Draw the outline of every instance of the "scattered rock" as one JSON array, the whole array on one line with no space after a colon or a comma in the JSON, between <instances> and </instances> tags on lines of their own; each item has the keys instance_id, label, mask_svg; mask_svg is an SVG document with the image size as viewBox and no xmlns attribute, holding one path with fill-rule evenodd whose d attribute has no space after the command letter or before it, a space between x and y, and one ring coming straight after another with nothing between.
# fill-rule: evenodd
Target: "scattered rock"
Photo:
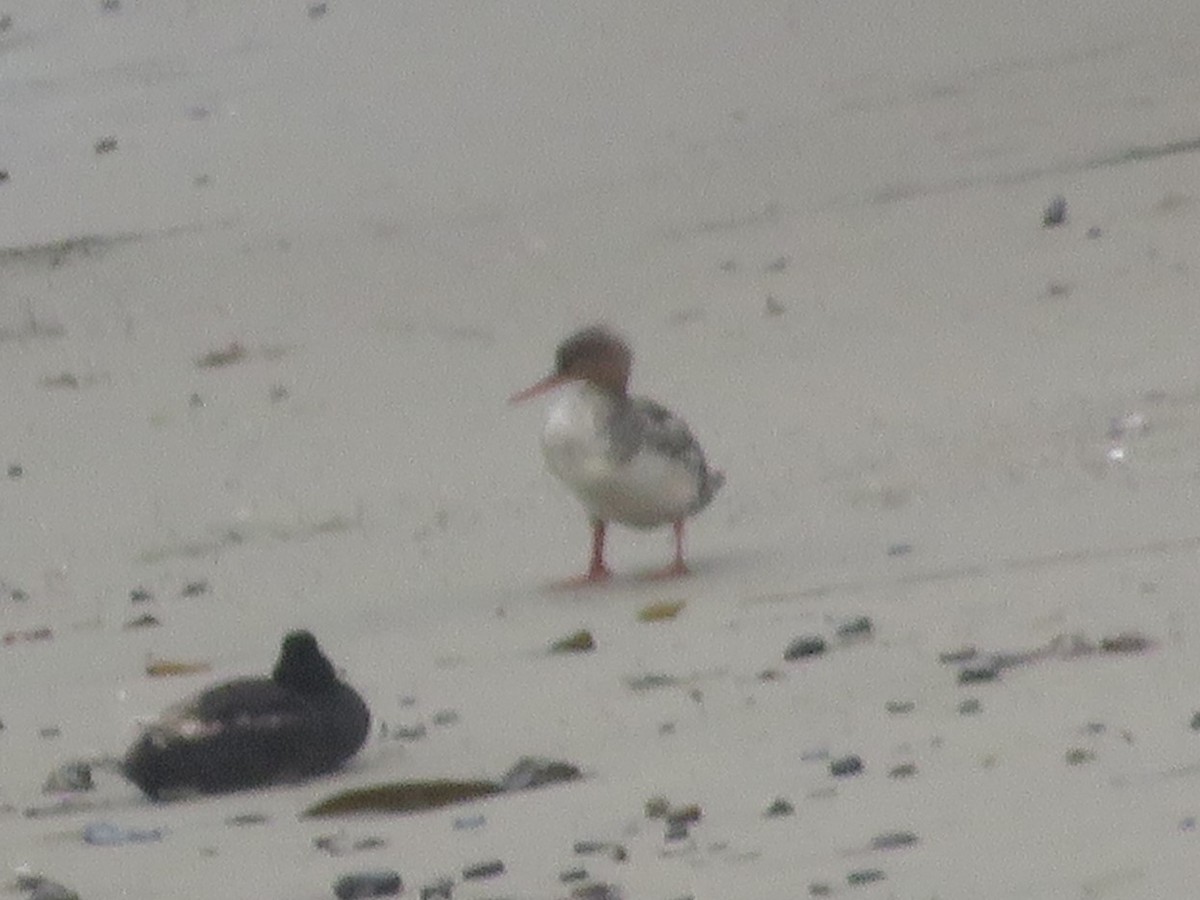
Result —
<instances>
[{"instance_id":1,"label":"scattered rock","mask_svg":"<svg viewBox=\"0 0 1200 900\"><path fill-rule=\"evenodd\" d=\"M225 819L225 824L232 827L242 827L252 825L266 824L270 822L270 818L266 813L244 813L231 816Z\"/></svg>"},{"instance_id":2,"label":"scattered rock","mask_svg":"<svg viewBox=\"0 0 1200 900\"><path fill-rule=\"evenodd\" d=\"M787 311L787 307L772 295L768 294L765 299L765 314L769 316L779 316L783 314Z\"/></svg>"},{"instance_id":3,"label":"scattered rock","mask_svg":"<svg viewBox=\"0 0 1200 900\"><path fill-rule=\"evenodd\" d=\"M134 829L124 828L113 823L103 821L90 823L83 828L82 836L85 843L98 846L113 846L157 842L162 840L166 833L165 829L160 828L150 829Z\"/></svg>"},{"instance_id":4,"label":"scattered rock","mask_svg":"<svg viewBox=\"0 0 1200 900\"><path fill-rule=\"evenodd\" d=\"M674 842L686 839L689 834L689 824L685 821L679 821L668 819L666 823L665 838L666 842Z\"/></svg>"},{"instance_id":5,"label":"scattered rock","mask_svg":"<svg viewBox=\"0 0 1200 900\"><path fill-rule=\"evenodd\" d=\"M455 724L459 721L459 714L456 710L446 709L435 712L431 718L434 725L445 727Z\"/></svg>"},{"instance_id":6,"label":"scattered rock","mask_svg":"<svg viewBox=\"0 0 1200 900\"><path fill-rule=\"evenodd\" d=\"M867 869L865 870L858 870L848 873L846 881L849 885L856 886L868 884L884 880L886 877L884 871L877 869Z\"/></svg>"},{"instance_id":7,"label":"scattered rock","mask_svg":"<svg viewBox=\"0 0 1200 900\"><path fill-rule=\"evenodd\" d=\"M905 715L915 711L915 702L907 700L890 700L885 703L885 709L889 714L896 715Z\"/></svg>"},{"instance_id":8,"label":"scattered rock","mask_svg":"<svg viewBox=\"0 0 1200 900\"><path fill-rule=\"evenodd\" d=\"M150 627L158 627L161 623L156 616L149 613L145 613L126 622L124 628L128 630Z\"/></svg>"},{"instance_id":9,"label":"scattered rock","mask_svg":"<svg viewBox=\"0 0 1200 900\"><path fill-rule=\"evenodd\" d=\"M83 761L74 761L63 764L50 773L42 787L42 792L46 794L68 792L76 793L90 791L94 789L91 764Z\"/></svg>"},{"instance_id":10,"label":"scattered rock","mask_svg":"<svg viewBox=\"0 0 1200 900\"><path fill-rule=\"evenodd\" d=\"M244 346L236 340L223 347L208 351L196 359L196 366L202 368L219 368L229 366L243 361L247 358L248 354Z\"/></svg>"},{"instance_id":11,"label":"scattered rock","mask_svg":"<svg viewBox=\"0 0 1200 900\"><path fill-rule=\"evenodd\" d=\"M332 834L321 835L313 839L314 847L336 857L348 855L352 853L373 850L386 846L386 842L383 838L373 835L352 839L343 830Z\"/></svg>"},{"instance_id":12,"label":"scattered rock","mask_svg":"<svg viewBox=\"0 0 1200 900\"><path fill-rule=\"evenodd\" d=\"M1067 200L1063 195L1057 195L1053 197L1044 210L1042 222L1043 226L1048 228L1063 225L1067 220L1068 215Z\"/></svg>"},{"instance_id":13,"label":"scattered rock","mask_svg":"<svg viewBox=\"0 0 1200 900\"><path fill-rule=\"evenodd\" d=\"M823 654L827 648L825 640L819 636L803 636L794 640L786 649L784 653L784 661L793 661Z\"/></svg>"},{"instance_id":14,"label":"scattered rock","mask_svg":"<svg viewBox=\"0 0 1200 900\"><path fill-rule=\"evenodd\" d=\"M784 271L790 263L790 258L785 254L775 258L764 265L764 272L775 273Z\"/></svg>"},{"instance_id":15,"label":"scattered rock","mask_svg":"<svg viewBox=\"0 0 1200 900\"><path fill-rule=\"evenodd\" d=\"M889 777L898 779L912 777L917 773L917 768L915 763L909 762L905 762L892 767L888 773Z\"/></svg>"},{"instance_id":16,"label":"scattered rock","mask_svg":"<svg viewBox=\"0 0 1200 900\"><path fill-rule=\"evenodd\" d=\"M61 736L61 730L59 726L53 725L55 726L47 726L39 728L38 734L41 739L55 739Z\"/></svg>"},{"instance_id":17,"label":"scattered rock","mask_svg":"<svg viewBox=\"0 0 1200 900\"><path fill-rule=\"evenodd\" d=\"M454 884L453 880L447 877L421 887L419 893L420 900L452 900L452 895Z\"/></svg>"},{"instance_id":18,"label":"scattered rock","mask_svg":"<svg viewBox=\"0 0 1200 900\"><path fill-rule=\"evenodd\" d=\"M665 818L670 810L670 804L667 798L660 796L656 796L647 800L644 805L644 811L646 818L655 819ZM1194 727L1200 729L1200 725L1196 725L1194 720ZM1200 712L1197 712L1197 719L1200 719Z\"/></svg>"},{"instance_id":19,"label":"scattered rock","mask_svg":"<svg viewBox=\"0 0 1200 900\"><path fill-rule=\"evenodd\" d=\"M765 817L769 818L790 816L794 814L794 807L792 803L783 797L776 797L768 807L764 813Z\"/></svg>"},{"instance_id":20,"label":"scattered rock","mask_svg":"<svg viewBox=\"0 0 1200 900\"><path fill-rule=\"evenodd\" d=\"M1084 748L1075 747L1067 750L1065 754L1065 760L1068 765L1075 766L1085 764L1094 760L1095 756L1093 752Z\"/></svg>"},{"instance_id":21,"label":"scattered rock","mask_svg":"<svg viewBox=\"0 0 1200 900\"><path fill-rule=\"evenodd\" d=\"M860 757L856 755L849 755L837 758L830 761L829 768L830 774L835 777L846 777L859 774L864 770L864 764Z\"/></svg>"},{"instance_id":22,"label":"scattered rock","mask_svg":"<svg viewBox=\"0 0 1200 900\"><path fill-rule=\"evenodd\" d=\"M183 676L207 672L212 668L210 663L198 661L182 661L150 658L145 665L145 674L151 677L168 677Z\"/></svg>"},{"instance_id":23,"label":"scattered rock","mask_svg":"<svg viewBox=\"0 0 1200 900\"><path fill-rule=\"evenodd\" d=\"M581 867L577 867L563 871L559 875L559 881L562 883L571 883L585 880L589 877L586 869Z\"/></svg>"},{"instance_id":24,"label":"scattered rock","mask_svg":"<svg viewBox=\"0 0 1200 900\"><path fill-rule=\"evenodd\" d=\"M648 605L639 610L636 618L641 622L654 622L672 620L681 612L686 605L686 601L665 601Z\"/></svg>"},{"instance_id":25,"label":"scattered rock","mask_svg":"<svg viewBox=\"0 0 1200 900\"><path fill-rule=\"evenodd\" d=\"M349 874L341 876L334 885L333 891L338 900L360 900L368 898L399 895L402 890L402 879L396 870L377 870Z\"/></svg>"},{"instance_id":26,"label":"scattered rock","mask_svg":"<svg viewBox=\"0 0 1200 900\"><path fill-rule=\"evenodd\" d=\"M57 882L48 879L43 876L31 874L22 867L17 869L16 888L20 891L25 891L29 892L27 900L79 900L79 895L74 891Z\"/></svg>"},{"instance_id":27,"label":"scattered rock","mask_svg":"<svg viewBox=\"0 0 1200 900\"><path fill-rule=\"evenodd\" d=\"M1089 239L1096 239L1102 236L1102 231L1100 227L1096 226L1093 226L1088 228L1085 236Z\"/></svg>"},{"instance_id":28,"label":"scattered rock","mask_svg":"<svg viewBox=\"0 0 1200 900\"><path fill-rule=\"evenodd\" d=\"M598 882L577 887L571 891L571 900L622 900L623 894L617 886L612 884Z\"/></svg>"},{"instance_id":29,"label":"scattered rock","mask_svg":"<svg viewBox=\"0 0 1200 900\"><path fill-rule=\"evenodd\" d=\"M307 9L307 14L310 19L318 19L324 16L328 10L327 2L316 2L310 4Z\"/></svg>"},{"instance_id":30,"label":"scattered rock","mask_svg":"<svg viewBox=\"0 0 1200 900\"><path fill-rule=\"evenodd\" d=\"M117 137L109 135L96 140L94 144L94 151L96 155L104 155L115 151L118 146Z\"/></svg>"},{"instance_id":31,"label":"scattered rock","mask_svg":"<svg viewBox=\"0 0 1200 900\"><path fill-rule=\"evenodd\" d=\"M385 739L389 738L396 740L410 742L424 738L427 734L427 728L422 722L415 725L390 725L381 722L380 729L380 738Z\"/></svg>"},{"instance_id":32,"label":"scattered rock","mask_svg":"<svg viewBox=\"0 0 1200 900\"><path fill-rule=\"evenodd\" d=\"M210 589L209 582L205 579L200 579L186 583L182 589L181 594L184 597L189 598L203 595L208 593Z\"/></svg>"},{"instance_id":33,"label":"scattered rock","mask_svg":"<svg viewBox=\"0 0 1200 900\"><path fill-rule=\"evenodd\" d=\"M462 874L463 880L481 880L499 876L505 872L504 863L498 859L492 859L464 867Z\"/></svg>"},{"instance_id":34,"label":"scattered rock","mask_svg":"<svg viewBox=\"0 0 1200 900\"><path fill-rule=\"evenodd\" d=\"M14 480L20 479L23 475L23 466L18 463L12 463L7 468L7 477Z\"/></svg>"},{"instance_id":35,"label":"scattered rock","mask_svg":"<svg viewBox=\"0 0 1200 900\"><path fill-rule=\"evenodd\" d=\"M699 805L694 803L678 807L674 807L667 813L666 818L668 822L681 822L687 824L691 824L699 822L703 816L703 810Z\"/></svg>"},{"instance_id":36,"label":"scattered rock","mask_svg":"<svg viewBox=\"0 0 1200 900\"><path fill-rule=\"evenodd\" d=\"M887 556L894 557L905 556L912 552L913 548L913 544L901 542L889 545L887 549Z\"/></svg>"},{"instance_id":37,"label":"scattered rock","mask_svg":"<svg viewBox=\"0 0 1200 900\"><path fill-rule=\"evenodd\" d=\"M458 817L453 820L453 830L460 831L475 830L483 827L486 823L486 817L480 813L479 815Z\"/></svg>"},{"instance_id":38,"label":"scattered rock","mask_svg":"<svg viewBox=\"0 0 1200 900\"><path fill-rule=\"evenodd\" d=\"M501 790L505 792L521 791L553 784L577 780L583 776L580 769L572 764L539 757L523 757L506 772L499 784Z\"/></svg>"},{"instance_id":39,"label":"scattered rock","mask_svg":"<svg viewBox=\"0 0 1200 900\"><path fill-rule=\"evenodd\" d=\"M550 649L553 654L589 652L595 649L596 644L590 630L582 629L571 634L553 643Z\"/></svg>"},{"instance_id":40,"label":"scattered rock","mask_svg":"<svg viewBox=\"0 0 1200 900\"><path fill-rule=\"evenodd\" d=\"M978 652L976 648L972 646L969 646L939 653L938 660L943 664L955 664L968 661L973 659L977 656Z\"/></svg>"},{"instance_id":41,"label":"scattered rock","mask_svg":"<svg viewBox=\"0 0 1200 900\"><path fill-rule=\"evenodd\" d=\"M625 682L629 689L638 692L658 689L676 685L679 681L673 676L662 673L650 673L640 676L626 677Z\"/></svg>"},{"instance_id":42,"label":"scattered rock","mask_svg":"<svg viewBox=\"0 0 1200 900\"><path fill-rule=\"evenodd\" d=\"M915 833L908 831L895 831L881 834L871 839L870 846L872 850L887 850L913 846L920 840Z\"/></svg>"},{"instance_id":43,"label":"scattered rock","mask_svg":"<svg viewBox=\"0 0 1200 900\"><path fill-rule=\"evenodd\" d=\"M1200 711L1197 711L1193 716L1190 723L1191 729L1196 731L1200 731Z\"/></svg>"},{"instance_id":44,"label":"scattered rock","mask_svg":"<svg viewBox=\"0 0 1200 900\"><path fill-rule=\"evenodd\" d=\"M1154 648L1154 642L1149 638L1139 633L1133 632L1124 632L1116 635L1101 638L1099 646L1100 652L1121 654L1145 652Z\"/></svg>"},{"instance_id":45,"label":"scattered rock","mask_svg":"<svg viewBox=\"0 0 1200 900\"><path fill-rule=\"evenodd\" d=\"M53 639L53 630L48 626L40 626L35 628L6 632L1 640L5 646L18 643L37 642Z\"/></svg>"},{"instance_id":46,"label":"scattered rock","mask_svg":"<svg viewBox=\"0 0 1200 900\"><path fill-rule=\"evenodd\" d=\"M821 882L810 883L808 891L811 896L816 896L821 897L830 896L833 892L832 888L828 883Z\"/></svg>"},{"instance_id":47,"label":"scattered rock","mask_svg":"<svg viewBox=\"0 0 1200 900\"><path fill-rule=\"evenodd\" d=\"M1001 668L996 660L987 660L980 664L966 665L960 669L957 678L959 684L967 684L988 682L997 680L1000 676Z\"/></svg>"},{"instance_id":48,"label":"scattered rock","mask_svg":"<svg viewBox=\"0 0 1200 900\"><path fill-rule=\"evenodd\" d=\"M130 601L133 603L140 603L149 601L153 599L153 595L149 590L139 587L130 591Z\"/></svg>"},{"instance_id":49,"label":"scattered rock","mask_svg":"<svg viewBox=\"0 0 1200 900\"><path fill-rule=\"evenodd\" d=\"M873 632L873 623L869 616L856 616L837 626L836 635L844 641L862 640L870 637Z\"/></svg>"},{"instance_id":50,"label":"scattered rock","mask_svg":"<svg viewBox=\"0 0 1200 900\"><path fill-rule=\"evenodd\" d=\"M958 705L957 710L960 715L967 716L976 715L980 713L982 709L981 702L976 698L968 698L961 701Z\"/></svg>"}]
</instances>

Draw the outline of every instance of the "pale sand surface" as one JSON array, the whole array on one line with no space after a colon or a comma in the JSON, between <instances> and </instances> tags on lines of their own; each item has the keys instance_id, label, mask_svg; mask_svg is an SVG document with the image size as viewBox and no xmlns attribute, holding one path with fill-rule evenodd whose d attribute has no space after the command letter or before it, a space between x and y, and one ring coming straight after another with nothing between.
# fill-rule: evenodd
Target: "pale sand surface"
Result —
<instances>
[{"instance_id":1,"label":"pale sand surface","mask_svg":"<svg viewBox=\"0 0 1200 900\"><path fill-rule=\"evenodd\" d=\"M1197 695L1200 409L1198 271L1200 264L1200 4L1043 2L455 3L332 0L318 18L301 2L127 0L107 14L98 3L12 0L0 45L0 331L0 475L4 534L2 631L52 627L52 640L0 646L0 865L40 870L92 900L112 898L322 898L343 872L394 866L409 889L494 856L508 873L457 888L456 898L565 898L558 873L577 864L634 900L803 898L815 882L850 898L1166 898L1195 894L1200 737L1189 726ZM69 759L122 751L144 719L217 678L266 671L291 627L309 627L384 723L428 726L420 741L372 740L346 772L304 785L161 806L101 773L92 811L27 819L48 771ZM635 386L684 413L729 483L689 532L694 578L666 584L635 578L667 560L669 535L613 531L614 585L577 595L546 590L585 563L587 527L574 501L544 472L537 448L540 407L508 408L505 397L544 373L563 334L594 319L621 327L639 350ZM572 760L588 774L580 783L425 814L315 823L296 814L338 788L415 778L496 776L524 753ZM1092 641L1128 630L1154 638L1153 652L1052 659L1004 671L997 682L962 686L938 654L964 646L1019 652L1077 632ZM803 663L782 661L791 639L869 615L874 637ZM668 844L642 805L657 794L704 807L687 841ZM161 842L118 847L85 846L80 829L94 821L168 830ZM387 846L336 859L311 844L339 827ZM210 674L153 679L143 673L147 656L211 663ZM624 864L572 855L577 839L620 840L630 851ZM587 656L548 656L550 642L586 627L599 645ZM674 622L638 623L638 609L671 598L687 602ZM1041 211L1060 192L1069 200L1068 224L1045 230ZM236 341L246 358L216 369L195 362ZM861 755L864 774L832 779L829 757ZM915 846L872 852L873 836L912 831ZM676 684L635 693L628 678L673 675ZM762 817L777 795L795 804L794 817ZM231 827L227 817L265 812L267 824ZM884 880L851 887L848 874L874 868ZM162 626L125 630L144 611Z\"/></svg>"}]
</instances>

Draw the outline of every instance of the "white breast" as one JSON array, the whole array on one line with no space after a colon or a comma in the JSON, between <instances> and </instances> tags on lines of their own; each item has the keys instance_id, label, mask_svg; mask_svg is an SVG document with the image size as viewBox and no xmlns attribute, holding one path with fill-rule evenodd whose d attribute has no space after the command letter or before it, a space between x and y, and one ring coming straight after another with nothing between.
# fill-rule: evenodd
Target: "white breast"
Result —
<instances>
[{"instance_id":1,"label":"white breast","mask_svg":"<svg viewBox=\"0 0 1200 900\"><path fill-rule=\"evenodd\" d=\"M548 468L578 496L592 517L648 529L686 516L696 500L699 488L695 473L677 461L642 447L624 462L614 455L608 427L614 404L607 395L585 384L565 386L550 411L543 434L543 450Z\"/></svg>"}]
</instances>

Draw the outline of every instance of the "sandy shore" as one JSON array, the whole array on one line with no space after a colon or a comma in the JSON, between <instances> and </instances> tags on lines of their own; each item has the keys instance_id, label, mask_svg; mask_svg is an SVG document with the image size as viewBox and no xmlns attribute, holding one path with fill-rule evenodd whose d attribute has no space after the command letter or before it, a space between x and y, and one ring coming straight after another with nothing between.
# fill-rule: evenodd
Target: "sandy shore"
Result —
<instances>
[{"instance_id":1,"label":"sandy shore","mask_svg":"<svg viewBox=\"0 0 1200 900\"><path fill-rule=\"evenodd\" d=\"M1165 898L1193 891L1200 739L1194 729L1200 527L1196 506L1200 410L1195 96L1200 89L1200 7L1183 0L1090 10L1059 0L1031 9L925 0L904 9L876 0L832 10L818 3L530 5L353 2L11 2L0 14L0 285L0 504L8 524L0 572L1 865L41 872L87 899L329 896L343 873L395 868L411 896L449 876L457 898L755 898ZM637 577L667 560L669 534L613 532L611 587L572 594L547 588L586 562L587 522L539 459L540 407L507 407L505 397L544 373L564 333L596 319L621 327L638 353L634 387L684 413L729 484L689 531L693 578L656 584ZM146 719L218 679L268 671L285 630L310 627L384 727L344 772L305 785L158 805L107 772L75 798L41 792L47 774L69 760L121 753ZM528 754L577 764L582 781L416 814L310 820L299 813L340 789L407 780L493 778ZM680 835L645 810L658 797L702 812ZM96 822L157 836L111 847L83 840ZM583 628L595 639L591 653L551 654L550 644ZM150 678L153 660L199 663L205 672ZM822 637L824 652L785 660L794 640ZM1055 196L1066 198L1066 221L1047 228L1042 215ZM464 881L463 868L494 859L503 874ZM674 618L643 622L645 608L680 601Z\"/></svg>"}]
</instances>

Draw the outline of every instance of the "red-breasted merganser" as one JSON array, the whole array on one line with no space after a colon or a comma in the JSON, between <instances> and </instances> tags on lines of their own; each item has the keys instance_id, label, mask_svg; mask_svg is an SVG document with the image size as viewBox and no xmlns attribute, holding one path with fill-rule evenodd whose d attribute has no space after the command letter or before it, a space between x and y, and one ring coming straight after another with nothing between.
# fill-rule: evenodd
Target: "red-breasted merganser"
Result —
<instances>
[{"instance_id":1,"label":"red-breasted merganser","mask_svg":"<svg viewBox=\"0 0 1200 900\"><path fill-rule=\"evenodd\" d=\"M590 566L584 575L567 583L571 585L602 582L611 576L604 559L605 527L609 521L644 529L673 524L675 544L675 560L656 577L687 575L683 549L685 520L705 508L724 482L724 474L708 467L702 449L683 420L655 402L627 394L633 354L622 338L604 326L592 326L574 333L557 347L555 372L510 399L515 404L559 387L563 391L550 410L541 441L548 468L580 498L593 522Z\"/></svg>"}]
</instances>

